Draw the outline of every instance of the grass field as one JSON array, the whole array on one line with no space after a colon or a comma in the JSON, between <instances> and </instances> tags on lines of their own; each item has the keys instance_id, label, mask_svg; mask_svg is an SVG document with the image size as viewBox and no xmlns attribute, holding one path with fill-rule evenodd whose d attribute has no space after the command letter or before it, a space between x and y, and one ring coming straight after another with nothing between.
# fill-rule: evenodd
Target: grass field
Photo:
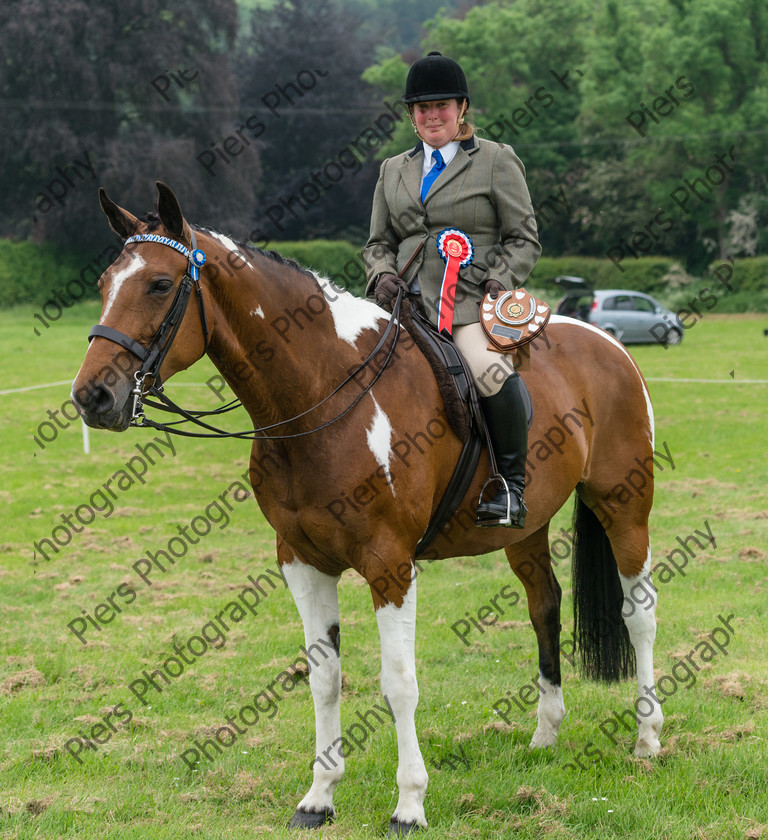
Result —
<instances>
[{"instance_id":1,"label":"grass field","mask_svg":"<svg viewBox=\"0 0 768 840\"><path fill-rule=\"evenodd\" d=\"M90 454L84 455L80 422L60 418L99 308L91 304L70 311L36 337L32 308L0 313L0 339L5 363L2 389L3 561L0 579L0 838L247 838L296 836L284 828L309 784L314 745L312 705L307 683L282 678L277 699L231 746L190 768L181 756L212 735L299 657L303 636L296 608L280 581L230 628L224 644L210 632L211 645L158 691L141 674L156 669L240 594L248 581L274 568L274 537L252 498L230 496L229 522L212 503L240 478L248 463L248 443L228 441L158 443L143 477L128 479L155 433L133 429L121 435L90 432ZM717 545L696 549L684 570L658 583L659 597L656 676L668 676L662 754L652 761L633 758L634 732L600 725L632 708L634 683L605 686L583 682L574 666L564 664L565 717L556 749L532 752L526 747L535 728L535 704L511 709L504 723L492 709L508 690L516 695L536 674L536 650L524 598L506 608L500 622L461 641L451 625L487 604L507 584L523 593L501 553L432 564L420 575L417 650L421 695L416 724L430 775L426 804L430 838L628 838L632 840L768 838L768 665L765 654L768 604L768 495L766 488L768 389L768 317L706 316L676 348L633 347L655 403L657 444L666 443L675 465L658 473L652 527L655 564L696 531L711 530ZM347 759L347 775L335 794L338 821L315 836L353 839L381 836L397 800L395 728L386 717ZM351 573L340 584L344 684L342 729L380 704L378 637L368 589ZM162 548L196 517L206 515L212 531L148 584L132 568L149 552ZM734 632L727 648L687 677L676 664L731 613ZM168 387L184 405L213 406L218 400L202 383L215 372L206 359ZM563 632L571 632L570 557L563 557L556 572L564 590ZM82 504L92 505L94 521L78 534L62 520ZM46 560L32 546L57 528L62 547ZM111 512L99 493L111 478L118 497ZM121 611L102 609L99 630L87 621L109 597ZM570 505L555 519L552 535L570 524ZM11 389L57 382L68 384L9 393Z\"/></svg>"}]
</instances>

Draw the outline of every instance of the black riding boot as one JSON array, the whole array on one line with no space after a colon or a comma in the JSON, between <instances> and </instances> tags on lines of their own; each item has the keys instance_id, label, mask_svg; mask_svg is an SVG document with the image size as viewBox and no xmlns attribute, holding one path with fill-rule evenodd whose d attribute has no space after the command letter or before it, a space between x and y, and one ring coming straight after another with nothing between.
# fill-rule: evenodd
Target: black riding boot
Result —
<instances>
[{"instance_id":1,"label":"black riding boot","mask_svg":"<svg viewBox=\"0 0 768 840\"><path fill-rule=\"evenodd\" d=\"M524 527L527 510L523 501L528 431L527 405L528 401L524 386L518 374L514 373L507 378L499 392L492 396L479 398L482 410L495 452L499 473L503 476L509 489L509 494L501 482L496 482L498 491L492 499L486 493L478 507L476 525L481 527L504 526L518 528Z\"/></svg>"}]
</instances>

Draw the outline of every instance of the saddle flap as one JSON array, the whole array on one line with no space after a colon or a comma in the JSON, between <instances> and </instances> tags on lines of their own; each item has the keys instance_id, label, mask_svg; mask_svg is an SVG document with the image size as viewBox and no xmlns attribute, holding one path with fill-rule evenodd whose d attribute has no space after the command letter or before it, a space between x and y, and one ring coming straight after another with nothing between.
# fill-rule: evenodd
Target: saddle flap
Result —
<instances>
[{"instance_id":1,"label":"saddle flap","mask_svg":"<svg viewBox=\"0 0 768 840\"><path fill-rule=\"evenodd\" d=\"M478 420L474 409L474 401L470 396L475 386L465 361L452 341L437 333L433 325L422 316L417 307L411 300L406 299L401 310L403 324L424 356L430 363L442 395L448 421L461 441L467 440Z\"/></svg>"}]
</instances>

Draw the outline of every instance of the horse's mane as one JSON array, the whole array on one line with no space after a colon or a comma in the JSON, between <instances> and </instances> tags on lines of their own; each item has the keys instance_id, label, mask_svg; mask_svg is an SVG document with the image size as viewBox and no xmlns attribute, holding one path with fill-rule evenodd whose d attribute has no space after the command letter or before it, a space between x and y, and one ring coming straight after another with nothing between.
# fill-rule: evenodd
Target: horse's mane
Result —
<instances>
[{"instance_id":1,"label":"horse's mane","mask_svg":"<svg viewBox=\"0 0 768 840\"><path fill-rule=\"evenodd\" d=\"M291 258L284 257L276 251L272 250L264 250L238 240L232 240L242 251L252 256L262 256L295 269L309 277L317 279L315 274L307 268ZM148 232L152 233L162 225L159 215L154 211L148 211L140 220L148 225ZM192 225L192 229L212 234L221 232L205 227L196 225Z\"/></svg>"}]
</instances>

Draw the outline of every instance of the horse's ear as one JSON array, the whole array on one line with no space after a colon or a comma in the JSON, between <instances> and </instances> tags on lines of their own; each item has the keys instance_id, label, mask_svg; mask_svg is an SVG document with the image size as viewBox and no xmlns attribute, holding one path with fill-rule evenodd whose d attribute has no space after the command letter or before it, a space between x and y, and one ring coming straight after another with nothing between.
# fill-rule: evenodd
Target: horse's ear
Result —
<instances>
[{"instance_id":1,"label":"horse's ear","mask_svg":"<svg viewBox=\"0 0 768 840\"><path fill-rule=\"evenodd\" d=\"M102 186L99 190L99 202L102 210L107 217L111 228L124 240L135 234L140 227L140 223L138 219L127 211L121 208L110 199Z\"/></svg>"},{"instance_id":2,"label":"horse's ear","mask_svg":"<svg viewBox=\"0 0 768 840\"><path fill-rule=\"evenodd\" d=\"M172 237L187 244L191 244L191 230L184 218L177 198L171 188L161 181L157 181L156 185L158 192L158 200L157 204L158 214L162 223Z\"/></svg>"}]
</instances>

